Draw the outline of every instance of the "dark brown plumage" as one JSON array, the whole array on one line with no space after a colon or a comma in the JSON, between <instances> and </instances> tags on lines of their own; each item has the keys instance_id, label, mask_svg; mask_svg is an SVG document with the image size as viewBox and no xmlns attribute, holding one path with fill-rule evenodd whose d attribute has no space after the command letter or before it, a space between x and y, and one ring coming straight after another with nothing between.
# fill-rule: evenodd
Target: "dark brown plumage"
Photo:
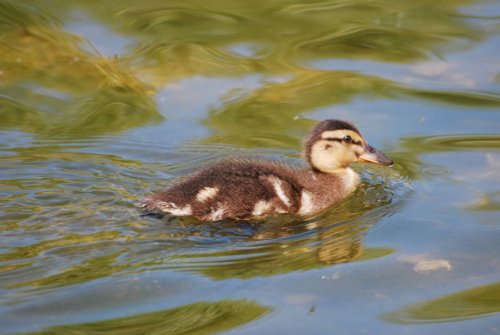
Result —
<instances>
[{"instance_id":1,"label":"dark brown plumage","mask_svg":"<svg viewBox=\"0 0 500 335\"><path fill-rule=\"evenodd\" d=\"M216 163L180 180L171 186L148 199L144 203L145 209L152 210L159 207L158 202L179 204L176 206L183 208L187 205L191 206L192 215L203 220L221 219L227 217L244 219L251 216L257 199L266 201L270 201L277 196L270 181L276 177L283 181L282 186L283 191L290 200L290 207L275 201L276 209L282 208L283 213L289 210L297 211L300 204L297 200L300 196L302 187L292 173L284 167L276 163L260 161L230 160ZM199 193L203 189L208 190L205 197L198 196L205 201L196 200ZM224 204L224 216L219 210Z\"/></svg>"},{"instance_id":2,"label":"dark brown plumage","mask_svg":"<svg viewBox=\"0 0 500 335\"><path fill-rule=\"evenodd\" d=\"M359 181L359 176L346 165L354 161L367 161L387 165L393 163L387 157L366 144L359 132L352 124L337 120L325 120L317 125L311 132L305 144L305 156L311 167L304 169L291 168L274 162L258 160L229 160L218 162L181 179L166 189L144 200L141 206L147 211L159 211L181 216L190 215L202 220L215 221L223 219L250 219L272 214L287 213L303 215L313 214L327 207L352 192Z\"/></svg>"}]
</instances>

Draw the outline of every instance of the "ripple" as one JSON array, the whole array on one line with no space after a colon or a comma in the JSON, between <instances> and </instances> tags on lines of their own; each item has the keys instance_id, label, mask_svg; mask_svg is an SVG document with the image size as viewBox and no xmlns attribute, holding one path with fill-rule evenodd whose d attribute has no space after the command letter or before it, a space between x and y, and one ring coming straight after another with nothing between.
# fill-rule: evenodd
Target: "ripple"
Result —
<instances>
[{"instance_id":1,"label":"ripple","mask_svg":"<svg viewBox=\"0 0 500 335\"><path fill-rule=\"evenodd\" d=\"M104 320L84 323L72 323L67 320L60 320L63 324L47 327L41 332L29 332L29 334L48 334L52 335L67 334L127 334L131 335L152 334L208 334L224 332L242 326L258 319L270 313L272 309L252 301L242 300L219 300L212 302L197 302L192 304L146 313L138 313L119 318L109 318ZM41 309L45 306L36 306L33 310ZM46 320L40 320L41 325L47 324ZM71 315L67 317L71 320ZM16 317L12 318L17 321Z\"/></svg>"},{"instance_id":2,"label":"ripple","mask_svg":"<svg viewBox=\"0 0 500 335\"><path fill-rule=\"evenodd\" d=\"M490 150L500 150L500 135L493 134L487 135L483 134L473 135L454 135L434 136L416 137L403 139L404 146L411 146L414 150L422 152L460 151L472 151L477 150L481 151Z\"/></svg>"},{"instance_id":3,"label":"ripple","mask_svg":"<svg viewBox=\"0 0 500 335\"><path fill-rule=\"evenodd\" d=\"M20 241L1 251L0 255L2 276L0 284L16 292L20 300L30 292L51 290L61 286L76 285L118 275L161 269L198 273L216 279L239 277L269 276L281 273L310 269L358 260L366 260L390 254L393 250L382 248L364 248L363 237L378 222L401 207L411 191L406 181L394 170L371 168L362 171L363 183L353 196L318 216L307 218L280 216L257 222L226 221L213 223L200 222L190 218L180 218L159 220L141 216L135 204L147 190L156 188L150 183L169 183L173 177L192 171L196 167L218 158L221 152L226 156L255 154L254 150L237 148L223 144L218 145L189 142L180 148L171 148L162 144L152 145L153 149L174 155L169 164L147 163L123 158L116 154L98 153L107 138L88 140L89 147L85 148L85 141L80 140L70 145L63 145L55 140L41 141L30 148L5 148L13 154L1 158L4 178L2 204L5 215L0 219L4 228L0 241L4 239ZM123 149L147 146L148 138L134 144L125 140L121 143Z\"/></svg>"},{"instance_id":4,"label":"ripple","mask_svg":"<svg viewBox=\"0 0 500 335\"><path fill-rule=\"evenodd\" d=\"M119 13L119 15L123 15L131 18L135 18L137 24L141 24L142 30L148 30L156 26L167 25L177 26L175 25L189 26L188 22L192 22L199 25L209 23L217 22L225 24L237 23L243 20L243 17L232 13L225 13L222 11L212 11L205 9L184 8L180 6L173 7L157 7L151 10L146 9L142 10L127 9ZM143 20L149 22L148 26L143 24Z\"/></svg>"},{"instance_id":5,"label":"ripple","mask_svg":"<svg viewBox=\"0 0 500 335\"><path fill-rule=\"evenodd\" d=\"M494 107L498 108L500 105L500 95L492 92L472 91L454 91L432 90L400 86L398 90L405 94L421 99L426 99L454 105L480 107Z\"/></svg>"},{"instance_id":6,"label":"ripple","mask_svg":"<svg viewBox=\"0 0 500 335\"><path fill-rule=\"evenodd\" d=\"M111 86L92 90L68 97L55 97L43 90L39 92L20 88L9 88L6 95L0 95L0 118L1 122L0 129L17 129L27 132L36 133L42 137L57 138L82 138L122 132L131 128L142 126L164 120L158 112L154 102L148 94L139 88Z\"/></svg>"}]
</instances>

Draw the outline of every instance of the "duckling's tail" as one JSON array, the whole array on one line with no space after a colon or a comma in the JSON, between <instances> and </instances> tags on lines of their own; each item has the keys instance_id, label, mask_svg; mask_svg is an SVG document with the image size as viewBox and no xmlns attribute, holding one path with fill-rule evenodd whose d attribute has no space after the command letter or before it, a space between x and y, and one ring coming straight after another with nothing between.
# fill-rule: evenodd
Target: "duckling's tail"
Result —
<instances>
[{"instance_id":1,"label":"duckling's tail","mask_svg":"<svg viewBox=\"0 0 500 335\"><path fill-rule=\"evenodd\" d=\"M160 219L164 217L165 213L162 209L157 206L157 202L152 198L148 197L143 200L139 203L138 202L138 207L140 207L142 211L141 217L152 217Z\"/></svg>"}]
</instances>

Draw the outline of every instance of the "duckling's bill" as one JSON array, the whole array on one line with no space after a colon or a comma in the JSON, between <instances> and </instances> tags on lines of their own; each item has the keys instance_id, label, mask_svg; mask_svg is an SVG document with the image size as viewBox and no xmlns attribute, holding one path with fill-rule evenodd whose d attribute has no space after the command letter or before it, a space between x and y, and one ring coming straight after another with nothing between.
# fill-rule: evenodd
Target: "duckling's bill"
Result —
<instances>
[{"instance_id":1,"label":"duckling's bill","mask_svg":"<svg viewBox=\"0 0 500 335\"><path fill-rule=\"evenodd\" d=\"M361 162L372 163L386 166L390 166L393 165L393 161L387 156L377 149L367 144L365 148L365 151L358 157L358 161Z\"/></svg>"}]
</instances>

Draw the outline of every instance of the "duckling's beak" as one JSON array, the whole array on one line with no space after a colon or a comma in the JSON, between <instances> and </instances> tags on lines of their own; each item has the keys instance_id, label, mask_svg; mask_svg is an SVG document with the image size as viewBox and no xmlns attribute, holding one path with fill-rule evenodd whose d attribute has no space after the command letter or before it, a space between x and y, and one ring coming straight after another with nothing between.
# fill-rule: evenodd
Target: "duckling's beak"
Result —
<instances>
[{"instance_id":1,"label":"duckling's beak","mask_svg":"<svg viewBox=\"0 0 500 335\"><path fill-rule=\"evenodd\" d=\"M388 157L380 151L371 146L367 144L364 152L358 157L358 161L360 162L364 162L378 164L382 165L389 166L393 165L393 161Z\"/></svg>"}]
</instances>

